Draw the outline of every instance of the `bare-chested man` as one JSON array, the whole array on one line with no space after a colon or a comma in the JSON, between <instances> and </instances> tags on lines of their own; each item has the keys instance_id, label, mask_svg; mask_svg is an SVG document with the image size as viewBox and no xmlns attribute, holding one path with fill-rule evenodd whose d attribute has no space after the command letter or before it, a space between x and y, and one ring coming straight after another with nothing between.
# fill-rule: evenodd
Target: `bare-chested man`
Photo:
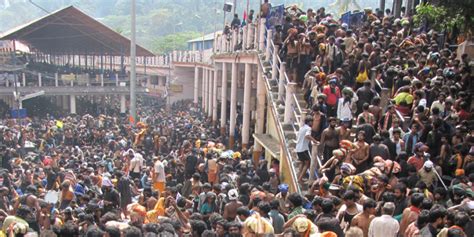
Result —
<instances>
[{"instance_id":1,"label":"bare-chested man","mask_svg":"<svg viewBox=\"0 0 474 237\"><path fill-rule=\"evenodd\" d=\"M339 140L350 140L351 128L350 128L352 123L351 122L350 120L342 120L339 127L336 128L337 134L338 132Z\"/></svg>"},{"instance_id":2,"label":"bare-chested man","mask_svg":"<svg viewBox=\"0 0 474 237\"><path fill-rule=\"evenodd\" d=\"M230 201L230 202L225 205L224 209L223 218L229 221L234 221L237 215L237 209L244 205L239 201L238 200L238 193L236 189L230 189L228 193L228 197Z\"/></svg>"},{"instance_id":3,"label":"bare-chested man","mask_svg":"<svg viewBox=\"0 0 474 237\"><path fill-rule=\"evenodd\" d=\"M355 143L356 147L351 151L352 155L351 157L352 161L352 163L356 168L356 173L358 173L362 172L367 169L367 161L369 157L369 145L365 140L365 132L363 131L359 131L357 135L357 142Z\"/></svg>"},{"instance_id":4,"label":"bare-chested man","mask_svg":"<svg viewBox=\"0 0 474 237\"><path fill-rule=\"evenodd\" d=\"M321 139L321 135L326 123L326 115L322 113L321 113L319 104L318 106L316 103L312 108L313 116L313 122L311 128L311 134L314 139L319 140Z\"/></svg>"},{"instance_id":5,"label":"bare-chested man","mask_svg":"<svg viewBox=\"0 0 474 237\"><path fill-rule=\"evenodd\" d=\"M332 157L332 152L333 150L338 148L339 146L339 137L335 129L337 121L335 117L330 117L329 120L329 127L323 130L321 137L320 146L320 150L322 150L323 156L323 162L325 162L328 160Z\"/></svg>"},{"instance_id":6,"label":"bare-chested man","mask_svg":"<svg viewBox=\"0 0 474 237\"><path fill-rule=\"evenodd\" d=\"M362 212L358 214L353 218L351 222L351 226L360 227L363 231L364 237L368 237L368 230L371 222L375 216L374 216L376 212L376 202L372 199L368 199L364 202L363 207L363 212Z\"/></svg>"}]
</instances>

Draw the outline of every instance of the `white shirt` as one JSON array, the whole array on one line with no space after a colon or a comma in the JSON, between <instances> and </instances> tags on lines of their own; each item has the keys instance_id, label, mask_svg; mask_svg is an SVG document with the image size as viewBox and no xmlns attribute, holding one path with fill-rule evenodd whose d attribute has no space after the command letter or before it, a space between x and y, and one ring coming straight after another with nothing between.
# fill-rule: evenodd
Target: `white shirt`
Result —
<instances>
[{"instance_id":1,"label":"white shirt","mask_svg":"<svg viewBox=\"0 0 474 237\"><path fill-rule=\"evenodd\" d=\"M398 232L399 232L399 225L398 221L393 218L392 216L387 215L383 215L379 217L375 217L371 222L369 226L368 236L371 237L396 237Z\"/></svg>"},{"instance_id":2,"label":"white shirt","mask_svg":"<svg viewBox=\"0 0 474 237\"><path fill-rule=\"evenodd\" d=\"M143 167L143 157L137 153L135 153L135 155L130 162L131 169L132 169L131 171L135 173L139 173L140 172L142 167Z\"/></svg>"},{"instance_id":3,"label":"white shirt","mask_svg":"<svg viewBox=\"0 0 474 237\"><path fill-rule=\"evenodd\" d=\"M341 120L346 119L352 120L353 117L352 112L352 104L356 102L358 98L357 98L354 93L354 97L348 102L344 103L344 97L338 99L337 114L337 118Z\"/></svg>"},{"instance_id":4,"label":"white shirt","mask_svg":"<svg viewBox=\"0 0 474 237\"><path fill-rule=\"evenodd\" d=\"M299 129L297 136L296 152L301 152L308 151L309 149L309 139L304 138L309 135L310 137L311 135L311 127L306 124Z\"/></svg>"},{"instance_id":5,"label":"white shirt","mask_svg":"<svg viewBox=\"0 0 474 237\"><path fill-rule=\"evenodd\" d=\"M164 166L162 162L158 160L159 161L156 161L154 165L155 181L160 182L165 182L166 178L165 173Z\"/></svg>"}]
</instances>

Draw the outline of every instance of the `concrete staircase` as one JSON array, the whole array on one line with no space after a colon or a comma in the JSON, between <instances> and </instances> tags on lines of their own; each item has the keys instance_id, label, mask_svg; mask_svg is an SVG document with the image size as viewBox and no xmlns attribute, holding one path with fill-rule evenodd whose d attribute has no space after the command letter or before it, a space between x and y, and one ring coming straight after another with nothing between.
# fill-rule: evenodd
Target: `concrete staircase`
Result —
<instances>
[{"instance_id":1,"label":"concrete staircase","mask_svg":"<svg viewBox=\"0 0 474 237\"><path fill-rule=\"evenodd\" d=\"M285 113L285 99L281 100L278 100L279 90L279 79L272 79L272 66L270 62L265 60L265 56L262 54L258 56L263 66L264 72L265 77L267 78L267 82L270 86L270 91L266 91L272 95L267 98L273 98L273 102L276 106L276 113L278 118L278 122L282 127L284 136L284 140L280 142L285 144L289 151L288 158L293 166L297 175L299 172L299 168L300 162L297 157L296 151L297 135L300 125L301 117L303 112L309 113L309 110L307 110L307 104L304 98L304 92L302 88L296 88L295 95L297 101L293 101L295 108L301 108L301 111L297 109L294 110L294 115L291 123L284 123ZM307 190L308 184L297 184L300 186L300 190ZM297 176L294 177L296 184L297 182Z\"/></svg>"}]
</instances>

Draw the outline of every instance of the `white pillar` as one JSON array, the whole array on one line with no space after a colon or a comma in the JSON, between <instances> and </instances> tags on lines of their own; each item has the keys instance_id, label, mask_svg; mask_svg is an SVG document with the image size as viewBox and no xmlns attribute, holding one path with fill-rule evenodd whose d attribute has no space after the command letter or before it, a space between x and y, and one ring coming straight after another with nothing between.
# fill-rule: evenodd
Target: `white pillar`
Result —
<instances>
[{"instance_id":1,"label":"white pillar","mask_svg":"<svg viewBox=\"0 0 474 237\"><path fill-rule=\"evenodd\" d=\"M208 70L208 76L207 74L208 80L208 113L208 117L212 117L213 103L213 99L212 101L213 95L213 72L212 70Z\"/></svg>"},{"instance_id":2,"label":"white pillar","mask_svg":"<svg viewBox=\"0 0 474 237\"><path fill-rule=\"evenodd\" d=\"M22 73L22 83L23 87L26 87L26 77L25 73Z\"/></svg>"},{"instance_id":3,"label":"white pillar","mask_svg":"<svg viewBox=\"0 0 474 237\"><path fill-rule=\"evenodd\" d=\"M234 143L234 137L236 124L237 110L237 72L238 68L236 62L232 62L231 77L231 96L230 111L230 115L229 136L229 149L233 149Z\"/></svg>"},{"instance_id":4,"label":"white pillar","mask_svg":"<svg viewBox=\"0 0 474 237\"><path fill-rule=\"evenodd\" d=\"M119 86L119 77L117 72L115 75L115 78L116 86Z\"/></svg>"},{"instance_id":5,"label":"white pillar","mask_svg":"<svg viewBox=\"0 0 474 237\"><path fill-rule=\"evenodd\" d=\"M218 77L218 72L216 68L213 72L213 86L212 99L213 103L212 112L212 119L214 126L217 119L218 106L217 99L217 92L218 80L217 75Z\"/></svg>"},{"instance_id":6,"label":"white pillar","mask_svg":"<svg viewBox=\"0 0 474 237\"><path fill-rule=\"evenodd\" d=\"M126 112L126 100L125 95L120 95L120 113L125 114Z\"/></svg>"},{"instance_id":7,"label":"white pillar","mask_svg":"<svg viewBox=\"0 0 474 237\"><path fill-rule=\"evenodd\" d=\"M249 141L250 125L250 108L251 86L251 68L252 70L251 64L246 63L245 66L244 88L243 114L242 135L242 147L248 148L247 147Z\"/></svg>"},{"instance_id":8,"label":"white pillar","mask_svg":"<svg viewBox=\"0 0 474 237\"><path fill-rule=\"evenodd\" d=\"M285 86L285 82L286 78L285 79L286 67L286 63L284 62L282 62L280 66L279 78L278 91L278 100L283 101L284 97Z\"/></svg>"},{"instance_id":9,"label":"white pillar","mask_svg":"<svg viewBox=\"0 0 474 237\"><path fill-rule=\"evenodd\" d=\"M76 99L75 95L70 95L70 114L76 114Z\"/></svg>"},{"instance_id":10,"label":"white pillar","mask_svg":"<svg viewBox=\"0 0 474 237\"><path fill-rule=\"evenodd\" d=\"M291 122L293 102L293 95L296 89L296 86L297 84L293 82L289 82L287 85L285 102L284 119L284 124L288 124Z\"/></svg>"},{"instance_id":11,"label":"white pillar","mask_svg":"<svg viewBox=\"0 0 474 237\"><path fill-rule=\"evenodd\" d=\"M199 80L198 73L199 73L199 69L196 65L194 73L194 101L193 101L196 106L198 103Z\"/></svg>"},{"instance_id":12,"label":"white pillar","mask_svg":"<svg viewBox=\"0 0 474 237\"><path fill-rule=\"evenodd\" d=\"M101 72L100 77L101 88L102 87L104 86L104 76Z\"/></svg>"},{"instance_id":13,"label":"white pillar","mask_svg":"<svg viewBox=\"0 0 474 237\"><path fill-rule=\"evenodd\" d=\"M38 73L38 84L40 88L42 85L42 77L41 73Z\"/></svg>"},{"instance_id":14,"label":"white pillar","mask_svg":"<svg viewBox=\"0 0 474 237\"><path fill-rule=\"evenodd\" d=\"M7 87L11 86L8 84L10 84L8 79L7 77L5 83L6 81L6 87Z\"/></svg>"},{"instance_id":15,"label":"white pillar","mask_svg":"<svg viewBox=\"0 0 474 237\"><path fill-rule=\"evenodd\" d=\"M58 73L55 73L55 87L58 87Z\"/></svg>"},{"instance_id":16,"label":"white pillar","mask_svg":"<svg viewBox=\"0 0 474 237\"><path fill-rule=\"evenodd\" d=\"M272 31L270 28L268 31L267 29L267 33L266 48L265 59L266 61L270 61L271 59L271 45L272 35Z\"/></svg>"},{"instance_id":17,"label":"white pillar","mask_svg":"<svg viewBox=\"0 0 474 237\"><path fill-rule=\"evenodd\" d=\"M261 51L264 51L265 47L265 32L266 28L265 23L266 25L266 19L262 18L260 19L259 32L259 48L257 48Z\"/></svg>"},{"instance_id":18,"label":"white pillar","mask_svg":"<svg viewBox=\"0 0 474 237\"><path fill-rule=\"evenodd\" d=\"M203 77L204 83L204 89L203 87L204 94L203 98L204 102L204 112L207 113L208 111L208 107L209 103L208 98L208 70L204 68L203 67L204 73Z\"/></svg>"},{"instance_id":19,"label":"white pillar","mask_svg":"<svg viewBox=\"0 0 474 237\"><path fill-rule=\"evenodd\" d=\"M223 62L225 63L222 63L222 74L221 93L221 118L220 124L221 130L221 134L224 134L225 132L226 120L228 119L226 118L227 106L227 63Z\"/></svg>"},{"instance_id":20,"label":"white pillar","mask_svg":"<svg viewBox=\"0 0 474 237\"><path fill-rule=\"evenodd\" d=\"M63 96L62 97L62 106L63 110L67 111L69 108L69 100L68 102L69 96L65 95Z\"/></svg>"},{"instance_id":21,"label":"white pillar","mask_svg":"<svg viewBox=\"0 0 474 237\"><path fill-rule=\"evenodd\" d=\"M201 107L203 112L205 108L205 68L203 67L201 71L202 71L201 76L201 102L202 106Z\"/></svg>"}]
</instances>

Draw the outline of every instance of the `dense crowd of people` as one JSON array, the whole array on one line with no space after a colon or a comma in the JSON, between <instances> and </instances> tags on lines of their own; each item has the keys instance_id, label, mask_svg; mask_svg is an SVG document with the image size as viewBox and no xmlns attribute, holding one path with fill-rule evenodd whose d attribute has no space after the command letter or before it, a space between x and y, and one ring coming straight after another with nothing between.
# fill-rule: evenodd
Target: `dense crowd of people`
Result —
<instances>
[{"instance_id":1,"label":"dense crowd of people","mask_svg":"<svg viewBox=\"0 0 474 237\"><path fill-rule=\"evenodd\" d=\"M128 237L151 236L266 236L337 237L424 236L459 237L474 236L473 222L474 196L474 141L472 129L470 68L468 55L457 55L431 30L415 28L411 16L396 19L390 12L366 12L362 25L351 27L336 20L322 9L302 11L292 6L286 12L284 24L275 26L274 44L281 46L280 56L287 64L289 79L300 84L311 112L298 132L296 150L301 165L297 179L300 184L308 184L308 171L316 158L309 155L310 141L317 144L322 163L315 171L317 179L299 194L280 181L281 171L278 159L267 161L262 156L257 163L252 158L252 150L226 149L227 137L190 101L177 102L166 110L163 104L140 104L138 122L127 117L103 115L73 115L55 118L47 117L23 120L3 119L0 128L1 175L0 202L1 236L123 236ZM385 107L369 79L372 68L376 72L378 83L387 89L390 99ZM258 15L265 17L271 9L269 1L265 0Z\"/></svg>"}]
</instances>

